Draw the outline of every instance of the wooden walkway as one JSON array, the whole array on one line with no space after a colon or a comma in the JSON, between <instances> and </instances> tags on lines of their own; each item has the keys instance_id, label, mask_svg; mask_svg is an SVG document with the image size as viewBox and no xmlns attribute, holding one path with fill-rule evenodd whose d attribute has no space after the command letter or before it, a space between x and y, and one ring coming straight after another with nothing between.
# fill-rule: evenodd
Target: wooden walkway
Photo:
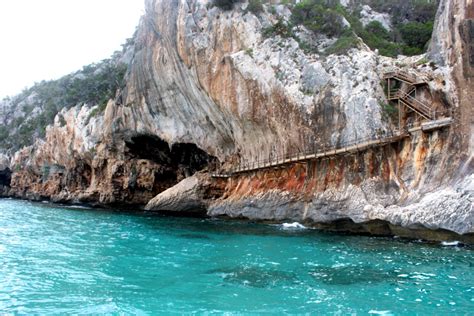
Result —
<instances>
[{"instance_id":1,"label":"wooden walkway","mask_svg":"<svg viewBox=\"0 0 474 316\"><path fill-rule=\"evenodd\" d=\"M217 172L210 175L214 178L228 178L237 174L271 168L277 168L282 167L288 164L303 163L312 160L363 151L375 147L379 147L398 142L402 139L409 136L408 131L403 133L397 133L391 136L369 139L350 143L340 146L336 146L329 148L323 148L318 151L307 153L303 152L284 157L276 157L271 159L242 163L237 167L226 171Z\"/></svg>"},{"instance_id":2,"label":"wooden walkway","mask_svg":"<svg viewBox=\"0 0 474 316\"><path fill-rule=\"evenodd\" d=\"M303 163L313 160L364 151L370 148L384 146L392 143L396 143L409 136L411 132L420 130L426 132L446 127L453 123L451 117L436 119L436 112L428 105L416 99L416 90L419 85L428 84L424 77L415 75L401 70L385 72L383 78L388 80L388 86L387 99L391 101L398 101L399 105L404 105L418 114L423 118L427 120L417 127L409 129L397 130L392 134L369 139L358 140L354 142L328 148L315 149L309 152L301 152L291 155L281 156L277 156L264 160L246 161L229 170L212 172L210 177L217 178L228 178L239 174L272 168L280 168L288 164ZM390 90L390 80L393 79L405 83L401 88L394 90Z\"/></svg>"}]
</instances>

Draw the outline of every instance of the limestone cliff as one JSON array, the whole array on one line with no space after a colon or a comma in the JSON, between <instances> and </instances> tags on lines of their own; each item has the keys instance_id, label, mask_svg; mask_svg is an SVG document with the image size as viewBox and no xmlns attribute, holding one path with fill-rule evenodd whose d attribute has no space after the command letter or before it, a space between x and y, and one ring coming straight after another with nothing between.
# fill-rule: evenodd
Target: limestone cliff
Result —
<instances>
[{"instance_id":1,"label":"limestone cliff","mask_svg":"<svg viewBox=\"0 0 474 316\"><path fill-rule=\"evenodd\" d=\"M441 1L429 58L436 63L427 63L424 56L390 58L373 51L359 39L357 45L344 54L323 54L324 49L335 40L311 35L304 27L295 28L295 36L266 35L266 30L288 20L291 13L287 4L267 4L257 14L247 10L248 1L237 2L233 10L224 11L207 0L147 0L145 14L138 27L124 85L108 103L104 113L96 116L97 106L79 105L63 112L47 130L45 139L16 153L9 168L13 173L8 194L28 198L70 202L85 202L103 205L123 204L144 205L154 197L146 208L167 211L186 211L192 208L211 215L282 221L295 220L325 227L342 220L361 224L381 220L391 223L389 233L397 233L396 227L441 229L463 234L474 233L472 178L472 64L472 2L467 0ZM388 68L414 70L428 81L416 97L431 104L434 110L447 117L453 112L454 124L428 133L418 129L399 142L346 155L308 161L304 164L289 164L281 168L240 174L227 179L214 179L206 176L207 168L228 170L237 164L390 135L399 121L392 119L384 107L388 102L382 82ZM307 51L301 44L302 39L315 44L322 52ZM399 119L405 124L417 123L413 114L407 113ZM436 207L438 199L453 202L442 208ZM199 176L189 177L201 169ZM360 231L373 228L359 226ZM387 233L385 226L379 233Z\"/></svg>"},{"instance_id":2,"label":"limestone cliff","mask_svg":"<svg viewBox=\"0 0 474 316\"><path fill-rule=\"evenodd\" d=\"M422 228L453 231L459 234L472 234L474 230L472 142L473 138L472 113L473 109L472 54L472 11L474 7L471 1L441 1L429 56L438 62L439 67L431 75L439 74L443 81L437 88L435 79L430 84L431 93L442 90L445 95L445 102L451 104L455 122L451 128L433 133L413 133L410 138L396 145L349 156L309 162L305 165L282 170L262 172L258 175L243 175L229 183L226 197L212 205L209 212L213 215L227 214L255 218L305 221L311 223L326 224L343 219L349 219L356 223L365 223L376 220L383 220L392 224L415 229ZM377 230L381 233L390 233L411 236L408 232L390 226ZM370 231L371 227L357 228ZM434 234L424 237L435 238Z\"/></svg>"}]
</instances>

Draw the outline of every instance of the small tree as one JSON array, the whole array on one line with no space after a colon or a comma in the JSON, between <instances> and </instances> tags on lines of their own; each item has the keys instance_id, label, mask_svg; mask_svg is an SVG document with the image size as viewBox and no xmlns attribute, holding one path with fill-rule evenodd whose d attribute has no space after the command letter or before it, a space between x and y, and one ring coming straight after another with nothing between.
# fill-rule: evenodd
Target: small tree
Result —
<instances>
[{"instance_id":1,"label":"small tree","mask_svg":"<svg viewBox=\"0 0 474 316\"><path fill-rule=\"evenodd\" d=\"M379 21L371 21L371 22L367 24L365 28L367 32L368 32L379 38L386 40L390 40L390 34Z\"/></svg>"},{"instance_id":2,"label":"small tree","mask_svg":"<svg viewBox=\"0 0 474 316\"><path fill-rule=\"evenodd\" d=\"M292 22L295 24L301 24L310 30L316 33L322 33L331 37L339 37L345 30L345 26L342 21L342 17L338 11L338 8L335 1L308 0L299 3L292 9Z\"/></svg>"},{"instance_id":3,"label":"small tree","mask_svg":"<svg viewBox=\"0 0 474 316\"><path fill-rule=\"evenodd\" d=\"M433 23L431 22L426 23L414 22L409 22L402 25L400 29L400 32L404 41L408 46L417 48L421 51L423 50L426 43L430 40L433 28Z\"/></svg>"}]
</instances>

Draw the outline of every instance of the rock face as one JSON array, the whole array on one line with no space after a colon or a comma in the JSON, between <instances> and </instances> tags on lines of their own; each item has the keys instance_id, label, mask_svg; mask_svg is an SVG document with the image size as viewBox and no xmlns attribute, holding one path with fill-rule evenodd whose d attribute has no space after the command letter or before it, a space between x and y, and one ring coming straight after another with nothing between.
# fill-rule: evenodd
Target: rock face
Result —
<instances>
[{"instance_id":1,"label":"rock face","mask_svg":"<svg viewBox=\"0 0 474 316\"><path fill-rule=\"evenodd\" d=\"M391 30L392 27L391 22L391 18L389 14L376 12L369 6L368 5L364 5L362 9L361 14L362 17L361 22L365 25L369 24L370 22L375 21L379 22L386 30Z\"/></svg>"},{"instance_id":2,"label":"rock face","mask_svg":"<svg viewBox=\"0 0 474 316\"><path fill-rule=\"evenodd\" d=\"M213 6L209 0L146 0L146 13L138 27L125 85L109 103L103 114L95 115L97 107L85 105L63 111L46 133L46 138L16 153L10 163L13 173L8 194L26 198L111 205L147 205L147 209L160 211L203 212L211 216L241 217L260 220L301 221L317 226L345 220L360 224L382 220L402 227L452 231L458 234L473 233L472 149L473 145L472 72L470 36L472 3L465 6L465 0L441 1L430 56L438 65L419 64L423 56L394 59L380 56L362 44L345 55L324 56L304 51L294 37L264 36L264 29L291 15L287 7L276 0L273 11L268 4L263 12L255 14L246 10L247 1L238 2L233 10L225 11ZM418 95L437 111L454 114L455 123L450 127L430 132L415 131L401 142L348 155L241 175L228 179L211 179L205 172L218 163L225 169L240 162L251 161L327 146L334 146L390 133L396 126L382 106L387 102L381 82L385 69L401 67L414 68L430 81ZM298 29L298 36L308 36L304 29ZM446 207L436 208L441 200ZM460 51L463 59L455 58ZM408 113L401 119L408 121Z\"/></svg>"},{"instance_id":3,"label":"rock face","mask_svg":"<svg viewBox=\"0 0 474 316\"><path fill-rule=\"evenodd\" d=\"M122 118L123 127L132 128L136 133L155 134L169 143L180 142L192 143L222 160L233 154L242 157L266 157L276 149L283 153L301 148L305 143L334 144L372 135L390 128L383 120L379 101L384 99L379 70L384 62L375 54L365 49L355 50L348 56L330 56L324 61L317 56L304 54L294 38L264 37L261 31L279 17L266 13L257 16L244 10L245 1L234 10L224 12L206 1L146 1L147 14L140 25L136 40L137 49L124 96L124 104L134 106L122 110L128 119ZM280 6L281 15L289 14Z\"/></svg>"},{"instance_id":4,"label":"rock face","mask_svg":"<svg viewBox=\"0 0 474 316\"><path fill-rule=\"evenodd\" d=\"M9 194L19 197L38 200L43 199L50 199L57 202L65 202L88 203L102 205L143 205L160 192L168 188L207 164L211 158L192 144L178 144L172 147L153 135L127 136L114 133L114 119L113 104L109 103L104 116L93 116L94 107L76 107L61 113L64 123L57 118L54 126L48 127L46 139L37 141L34 146L26 148L16 153L11 162L16 171L13 175Z\"/></svg>"}]
</instances>

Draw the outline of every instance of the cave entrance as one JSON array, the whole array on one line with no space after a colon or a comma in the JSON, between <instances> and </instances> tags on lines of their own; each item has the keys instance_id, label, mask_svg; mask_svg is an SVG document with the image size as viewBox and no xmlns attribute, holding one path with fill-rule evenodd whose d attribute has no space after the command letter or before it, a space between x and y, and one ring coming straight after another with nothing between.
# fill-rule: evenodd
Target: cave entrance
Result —
<instances>
[{"instance_id":1,"label":"cave entrance","mask_svg":"<svg viewBox=\"0 0 474 316\"><path fill-rule=\"evenodd\" d=\"M11 175L12 173L10 169L8 168L7 168L3 170L0 170L0 186L3 186L10 187L11 181Z\"/></svg>"},{"instance_id":2,"label":"cave entrance","mask_svg":"<svg viewBox=\"0 0 474 316\"><path fill-rule=\"evenodd\" d=\"M161 165L169 167L170 170L176 171L178 180L183 177L187 177L207 167L208 165L217 161L215 157L208 154L194 144L190 143L178 143L171 146L165 141L156 136L150 135L139 135L133 137L128 141L126 143L129 155L133 158L151 160ZM180 172L184 174L181 178L179 175Z\"/></svg>"}]
</instances>

